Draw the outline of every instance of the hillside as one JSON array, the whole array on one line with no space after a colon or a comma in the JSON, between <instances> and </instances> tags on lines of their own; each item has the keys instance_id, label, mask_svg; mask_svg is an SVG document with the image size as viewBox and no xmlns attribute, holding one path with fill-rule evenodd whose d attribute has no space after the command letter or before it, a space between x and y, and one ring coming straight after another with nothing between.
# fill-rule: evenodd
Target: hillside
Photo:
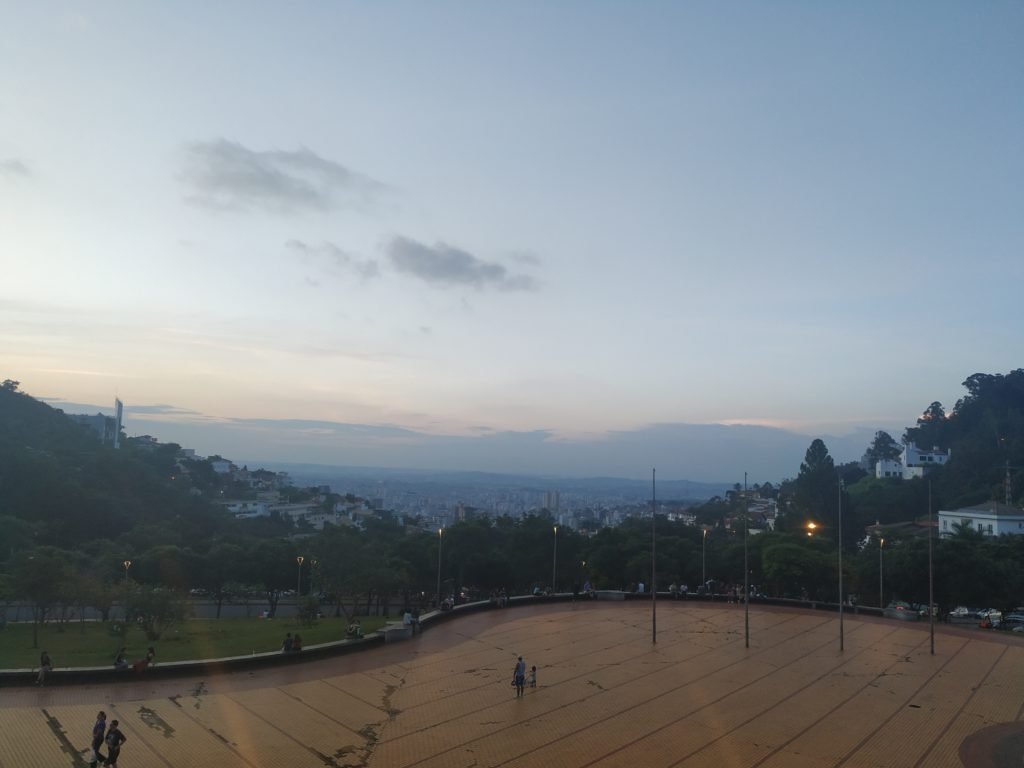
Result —
<instances>
[{"instance_id":1,"label":"hillside","mask_svg":"<svg viewBox=\"0 0 1024 768\"><path fill-rule=\"evenodd\" d=\"M207 502L175 484L167 471L167 457L158 453L144 454L134 449L130 441L119 450L102 444L93 432L70 419L66 414L17 390L12 381L0 389L0 520L8 534L1 559L26 546L49 545L73 549L95 540L113 541L132 531L148 528L150 538L170 542L202 540L213 532L221 522L221 515Z\"/></svg>"}]
</instances>

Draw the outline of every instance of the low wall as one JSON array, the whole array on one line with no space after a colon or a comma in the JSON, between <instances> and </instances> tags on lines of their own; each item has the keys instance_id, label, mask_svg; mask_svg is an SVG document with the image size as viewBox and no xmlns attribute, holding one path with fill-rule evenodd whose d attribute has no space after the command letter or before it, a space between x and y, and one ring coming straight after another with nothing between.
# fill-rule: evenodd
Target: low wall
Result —
<instances>
[{"instance_id":1,"label":"low wall","mask_svg":"<svg viewBox=\"0 0 1024 768\"><path fill-rule=\"evenodd\" d=\"M401 624L392 623L360 639L349 639L308 646L298 653L266 652L240 656L158 663L139 673L129 670L116 670L110 666L56 668L46 675L47 685L128 682L146 678L216 675L245 670L292 664L347 654L411 638L413 634ZM632 593L614 590L598 590L589 596L560 593L538 596L529 595L510 597L503 606L490 600L465 603L448 610L435 610L421 615L419 622L420 631L470 613L514 607L592 599L616 601L652 599L650 593ZM833 603L776 598L757 598L750 601L752 605L772 605L837 612L838 605ZM0 669L0 686L30 686L35 684L38 672L34 669ZM702 595L692 594L672 596L669 592L658 592L658 599L673 602L724 602L728 596L721 594ZM881 616L882 610L874 607L844 606L845 613Z\"/></svg>"}]
</instances>

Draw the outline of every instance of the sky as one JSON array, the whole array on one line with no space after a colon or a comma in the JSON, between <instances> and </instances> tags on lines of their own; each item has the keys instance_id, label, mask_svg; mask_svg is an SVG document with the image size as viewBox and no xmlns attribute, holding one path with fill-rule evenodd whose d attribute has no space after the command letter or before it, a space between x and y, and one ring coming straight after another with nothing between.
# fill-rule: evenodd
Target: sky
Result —
<instances>
[{"instance_id":1,"label":"sky","mask_svg":"<svg viewBox=\"0 0 1024 768\"><path fill-rule=\"evenodd\" d=\"M1014 3L353 2L265 3L0 2L0 374L37 398L108 409L117 396L129 406L125 431L255 460L590 475L712 480L796 474L810 439L824 437L857 459L877 428L900 435L934 399L952 408L968 375L1020 368L1024 226L1024 4Z\"/></svg>"}]
</instances>

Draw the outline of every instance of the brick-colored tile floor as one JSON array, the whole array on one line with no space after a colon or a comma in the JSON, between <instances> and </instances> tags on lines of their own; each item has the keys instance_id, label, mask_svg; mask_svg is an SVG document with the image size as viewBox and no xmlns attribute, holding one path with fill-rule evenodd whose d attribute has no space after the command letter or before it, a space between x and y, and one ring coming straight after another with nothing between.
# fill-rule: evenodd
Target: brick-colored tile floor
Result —
<instances>
[{"instance_id":1,"label":"brick-colored tile floor","mask_svg":"<svg viewBox=\"0 0 1024 768\"><path fill-rule=\"evenodd\" d=\"M142 680L116 685L0 690L0 768L84 767L91 725L98 708L119 720L128 739L119 764L124 768L310 766L389 768L450 768L500 766L667 768L780 768L961 766L958 750L963 739L993 724L1020 721L1024 715L1024 637L938 627L935 656L930 655L928 626L846 615L844 652L839 652L837 616L817 612L751 607L749 648L744 647L743 606L659 601L657 645L651 643L651 607L648 602L556 604L474 614L434 627L416 639L337 659L200 680ZM517 700L509 681L518 654L538 669L538 687Z\"/></svg>"}]
</instances>

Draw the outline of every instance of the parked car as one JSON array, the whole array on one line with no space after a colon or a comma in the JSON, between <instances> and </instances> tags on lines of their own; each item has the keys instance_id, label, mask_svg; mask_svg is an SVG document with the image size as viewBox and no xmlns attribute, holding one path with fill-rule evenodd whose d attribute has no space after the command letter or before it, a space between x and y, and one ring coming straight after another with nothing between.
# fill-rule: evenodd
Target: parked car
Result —
<instances>
[{"instance_id":1,"label":"parked car","mask_svg":"<svg viewBox=\"0 0 1024 768\"><path fill-rule=\"evenodd\" d=\"M1024 631L1024 612L1019 612L1015 611L1004 616L1000 624L1000 628L1016 631Z\"/></svg>"},{"instance_id":2,"label":"parked car","mask_svg":"<svg viewBox=\"0 0 1024 768\"><path fill-rule=\"evenodd\" d=\"M916 621L920 619L920 613L910 603L903 601L893 601L884 609L883 614L885 617L908 621Z\"/></svg>"},{"instance_id":3,"label":"parked car","mask_svg":"<svg viewBox=\"0 0 1024 768\"><path fill-rule=\"evenodd\" d=\"M979 613L980 619L979 626L983 628L997 628L1001 626L1003 619L1003 615L1001 611L997 609L985 609Z\"/></svg>"}]
</instances>

